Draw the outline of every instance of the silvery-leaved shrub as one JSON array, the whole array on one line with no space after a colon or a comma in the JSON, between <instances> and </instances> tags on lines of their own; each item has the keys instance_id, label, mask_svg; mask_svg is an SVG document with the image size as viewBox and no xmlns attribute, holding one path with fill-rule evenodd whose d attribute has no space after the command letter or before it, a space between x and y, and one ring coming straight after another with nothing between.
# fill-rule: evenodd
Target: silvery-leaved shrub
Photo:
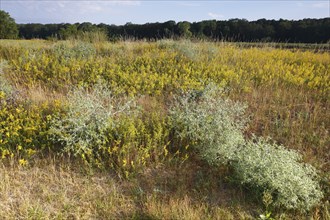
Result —
<instances>
[{"instance_id":1,"label":"silvery-leaved shrub","mask_svg":"<svg viewBox=\"0 0 330 220\"><path fill-rule=\"evenodd\" d=\"M7 79L3 70L7 65L7 62L3 61L1 62L0 63L0 92L5 94L6 100L7 101L10 103L14 103L17 100L18 96L18 91L15 90L15 89Z\"/></svg>"},{"instance_id":2,"label":"silvery-leaved shrub","mask_svg":"<svg viewBox=\"0 0 330 220\"><path fill-rule=\"evenodd\" d=\"M192 42L189 40L182 40L178 41L168 40L161 40L157 42L157 45L162 49L166 49L174 52L181 56L183 56L189 59L194 60L198 60L196 59L201 57L200 56L201 52L197 45Z\"/></svg>"},{"instance_id":3,"label":"silvery-leaved shrub","mask_svg":"<svg viewBox=\"0 0 330 220\"><path fill-rule=\"evenodd\" d=\"M175 102L170 112L170 117L172 121L173 127L180 139L187 139L196 146L195 148L203 158L211 164L218 163L226 163L226 161L230 160L236 150L237 146L244 144L243 131L247 122L243 116L245 105L237 103L223 97L223 91L219 89L214 85L209 85L202 91L193 91L176 98Z\"/></svg>"},{"instance_id":4,"label":"silvery-leaved shrub","mask_svg":"<svg viewBox=\"0 0 330 220\"><path fill-rule=\"evenodd\" d=\"M81 156L90 155L102 148L107 142L108 136L106 131L115 128L117 118L122 114L128 115L134 113L133 109L135 104L131 99L131 101L124 98L115 97L104 82L98 82L90 90L83 88L77 88L68 94L67 111L64 116L55 117L52 122L51 131L54 142L62 146L64 151L72 154Z\"/></svg>"},{"instance_id":5,"label":"silvery-leaved shrub","mask_svg":"<svg viewBox=\"0 0 330 220\"><path fill-rule=\"evenodd\" d=\"M96 50L93 44L86 42L78 41L71 45L70 46L69 42L64 42L56 43L53 48L52 50L55 55L60 59L69 61L71 59L81 59L88 58L96 54Z\"/></svg>"},{"instance_id":6,"label":"silvery-leaved shrub","mask_svg":"<svg viewBox=\"0 0 330 220\"><path fill-rule=\"evenodd\" d=\"M4 92L6 94L11 94L13 92L13 88L12 87L6 78L5 78L3 69L7 64L8 63L3 61L1 62L0 63L0 91Z\"/></svg>"},{"instance_id":7,"label":"silvery-leaved shrub","mask_svg":"<svg viewBox=\"0 0 330 220\"><path fill-rule=\"evenodd\" d=\"M241 183L264 191L268 190L273 197L274 203L273 205L290 209L308 210L319 202L323 196L317 180L318 179L316 171L312 166L301 162L301 155L295 151L287 149L280 145L273 143L269 140L262 138L255 138L252 140L248 140L245 145L241 147L232 160L231 163L235 171L235 175Z\"/></svg>"},{"instance_id":8,"label":"silvery-leaved shrub","mask_svg":"<svg viewBox=\"0 0 330 220\"><path fill-rule=\"evenodd\" d=\"M243 134L244 129L247 121L244 115L245 106L241 104L226 99L221 96L221 91L212 85L207 87L204 91L194 91L177 98L170 112L170 117L177 136L181 139L192 143L199 155L211 165L215 165L223 163L230 165L234 172L234 175L240 184L246 185L258 192L269 192L272 196L274 206L290 209L308 210L319 202L322 198L322 192L318 183L316 170L310 165L301 162L301 156L296 152L270 142L262 138L255 138L252 140L245 140Z\"/></svg>"}]
</instances>

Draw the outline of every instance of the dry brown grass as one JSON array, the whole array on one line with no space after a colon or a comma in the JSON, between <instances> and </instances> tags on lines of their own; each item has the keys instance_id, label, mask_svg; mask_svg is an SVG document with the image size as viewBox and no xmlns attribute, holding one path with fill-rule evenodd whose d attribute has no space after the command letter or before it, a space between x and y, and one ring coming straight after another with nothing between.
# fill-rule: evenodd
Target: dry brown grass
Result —
<instances>
[{"instance_id":1,"label":"dry brown grass","mask_svg":"<svg viewBox=\"0 0 330 220\"><path fill-rule=\"evenodd\" d=\"M197 171L186 172L183 168L158 168L146 170L137 177L130 180L121 180L107 171L81 169L81 165L68 160L48 158L38 160L26 167L22 167L15 165L1 164L0 171L0 219L237 219L252 219L251 214L241 210L248 210L238 203L242 204L241 194L229 188L225 190L223 184L209 179L211 174L205 173L199 167ZM234 199L237 203L233 204Z\"/></svg>"},{"instance_id":2,"label":"dry brown grass","mask_svg":"<svg viewBox=\"0 0 330 220\"><path fill-rule=\"evenodd\" d=\"M37 104L41 104L47 102L51 102L55 100L62 100L62 101L66 100L66 99L65 95L66 91L62 91L60 92L56 91L52 91L47 88L40 86L42 85L37 85L27 89L19 88L18 89L19 91L23 91L22 93L23 98L29 100L33 103Z\"/></svg>"},{"instance_id":3,"label":"dry brown grass","mask_svg":"<svg viewBox=\"0 0 330 220\"><path fill-rule=\"evenodd\" d=\"M55 157L37 159L25 167L17 166L15 160L10 164L0 164L0 219L188 219L256 219L264 210L259 206L257 201L243 189L239 189L231 184L227 179L228 170L211 168L199 163L196 159L188 161L183 164L172 163L144 170L134 178L127 180L123 180L109 171L92 169L85 166L76 161ZM279 213L272 215L277 219L329 219L329 203L328 207L324 206L314 209L310 214L292 213Z\"/></svg>"},{"instance_id":4,"label":"dry brown grass","mask_svg":"<svg viewBox=\"0 0 330 220\"><path fill-rule=\"evenodd\" d=\"M92 174L94 175L87 175L72 168L71 164L66 162L61 165L56 165L55 161L39 161L39 163L27 168L2 166L0 169L1 180L0 185L0 219L86 219L105 218L109 216L116 218L128 216L134 209L134 205L131 200L122 195L115 181L108 175Z\"/></svg>"},{"instance_id":5,"label":"dry brown grass","mask_svg":"<svg viewBox=\"0 0 330 220\"><path fill-rule=\"evenodd\" d=\"M330 168L330 137L329 133L330 123L330 104L329 99L320 96L314 91L303 88L276 86L269 86L265 85L253 89L251 93L239 94L234 92L230 95L235 99L248 103L248 110L247 114L251 116L250 127L248 133L254 133L260 136L270 136L279 143L299 151L304 156L304 160L325 172L329 172Z\"/></svg>"}]
</instances>

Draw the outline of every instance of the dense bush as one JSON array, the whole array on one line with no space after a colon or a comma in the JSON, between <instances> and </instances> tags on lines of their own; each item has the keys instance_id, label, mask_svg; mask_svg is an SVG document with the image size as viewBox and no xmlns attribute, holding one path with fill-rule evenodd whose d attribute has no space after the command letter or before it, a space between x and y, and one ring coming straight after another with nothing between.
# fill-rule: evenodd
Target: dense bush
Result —
<instances>
[{"instance_id":1,"label":"dense bush","mask_svg":"<svg viewBox=\"0 0 330 220\"><path fill-rule=\"evenodd\" d=\"M73 59L78 59L87 58L92 56L95 55L96 51L95 47L92 44L85 42L78 41L73 43L73 45L68 44L68 42L64 42L56 43L52 49L52 51L57 58L62 60L65 61Z\"/></svg>"},{"instance_id":2,"label":"dense bush","mask_svg":"<svg viewBox=\"0 0 330 220\"><path fill-rule=\"evenodd\" d=\"M199 155L211 165L218 164L229 164L233 169L236 175L237 180L244 185L247 185L262 192L266 191L272 194L274 201L274 206L282 206L288 209L294 209L307 210L318 203L323 196L317 181L317 175L315 169L309 165L300 162L302 158L298 153L288 150L281 146L269 143L263 139L259 139L256 141L244 140L243 132L246 120L244 116L244 105L230 101L221 97L221 90L216 89L214 86L208 86L205 91L197 92L195 91L178 98L170 113L173 125L179 137L183 140L195 143L194 146Z\"/></svg>"},{"instance_id":3,"label":"dense bush","mask_svg":"<svg viewBox=\"0 0 330 220\"><path fill-rule=\"evenodd\" d=\"M256 138L253 140L248 140L244 146L241 146L230 163L235 171L235 175L242 184L246 184L256 190L267 191L272 195L275 206L281 206L290 209L308 210L317 204L323 196L319 186L316 171L311 165L301 163L302 158L298 153L292 150L289 150L282 146L271 142L263 138Z\"/></svg>"},{"instance_id":4,"label":"dense bush","mask_svg":"<svg viewBox=\"0 0 330 220\"><path fill-rule=\"evenodd\" d=\"M9 82L4 75L3 68L8 64L5 62L0 62L0 92L2 92L4 97L5 94L6 96L6 98L12 97L14 94L14 89L10 83Z\"/></svg>"},{"instance_id":5,"label":"dense bush","mask_svg":"<svg viewBox=\"0 0 330 220\"><path fill-rule=\"evenodd\" d=\"M154 161L165 157L167 149L169 131L166 127L166 122L164 117L160 117L157 112L143 113L137 106L135 101L119 95L115 97L104 82L98 82L92 89L86 89L81 87L74 90L68 95L67 111L65 115L60 117L55 117L52 121L51 131L53 140L55 144L61 147L64 152L81 158L86 162L92 165L113 167L119 172L123 171L126 176L129 171L133 171L140 167L146 166L149 161Z\"/></svg>"},{"instance_id":6,"label":"dense bush","mask_svg":"<svg viewBox=\"0 0 330 220\"><path fill-rule=\"evenodd\" d=\"M217 164L226 162L233 157L233 155L238 147L244 143L243 131L247 120L244 119L243 115L245 106L222 97L222 91L218 89L213 85L209 85L204 91L197 91L189 92L180 97L177 98L173 108L171 109L170 116L173 121L173 127L179 137L184 140L186 139L190 142L194 143L196 149L205 160L212 164Z\"/></svg>"},{"instance_id":7,"label":"dense bush","mask_svg":"<svg viewBox=\"0 0 330 220\"><path fill-rule=\"evenodd\" d=\"M63 117L58 117L53 119L52 133L56 136L53 138L64 146L64 151L71 153L75 155L91 154L94 149L103 146L107 143L107 131L115 127L116 125L115 121L119 114L135 114L130 110L133 103L124 101L121 103L112 95L110 90L106 87L104 83L97 83L90 92L82 87L73 90L68 96L68 106L66 115Z\"/></svg>"}]
</instances>

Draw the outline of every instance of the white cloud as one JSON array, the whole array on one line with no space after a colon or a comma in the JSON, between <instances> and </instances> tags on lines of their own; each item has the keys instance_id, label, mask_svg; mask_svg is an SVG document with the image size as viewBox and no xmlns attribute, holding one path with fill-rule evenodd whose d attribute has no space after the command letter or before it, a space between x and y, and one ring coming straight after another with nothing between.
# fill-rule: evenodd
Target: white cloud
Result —
<instances>
[{"instance_id":1,"label":"white cloud","mask_svg":"<svg viewBox=\"0 0 330 220\"><path fill-rule=\"evenodd\" d=\"M82 1L78 0L27 0L25 1L16 1L11 4L6 1L6 5L12 5L17 14L16 18L16 22L21 23L56 23L67 22L71 23L87 21L92 23L109 22L113 22L109 18L123 15L125 11L135 7L140 7L141 1L127 1L97 0Z\"/></svg>"},{"instance_id":2,"label":"white cloud","mask_svg":"<svg viewBox=\"0 0 330 220\"><path fill-rule=\"evenodd\" d=\"M179 2L180 7L181 6L192 7L199 7L202 5L200 3L192 2Z\"/></svg>"},{"instance_id":3,"label":"white cloud","mask_svg":"<svg viewBox=\"0 0 330 220\"><path fill-rule=\"evenodd\" d=\"M115 0L101 0L79 1L71 1L59 0L47 1L49 0L41 1L31 0L29 1L17 1L22 7L27 9L28 13L32 16L35 14L43 15L43 12L49 13L58 18L60 14L66 17L71 17L85 15L94 15L101 12L107 13L106 12L116 13L114 11L118 11L118 7L128 7L139 6L142 2L133 0L128 1L122 0L123 1Z\"/></svg>"},{"instance_id":4,"label":"white cloud","mask_svg":"<svg viewBox=\"0 0 330 220\"><path fill-rule=\"evenodd\" d=\"M114 10L114 7L138 6L141 4L141 1L115 1L109 0L111 1L89 1L75 2L71 2L71 4L76 4L76 7L81 14L92 13L97 13L103 11L110 11Z\"/></svg>"},{"instance_id":5,"label":"white cloud","mask_svg":"<svg viewBox=\"0 0 330 220\"><path fill-rule=\"evenodd\" d=\"M78 3L80 4L76 5L79 12L79 13L83 14L88 13L94 13L102 11L106 8L100 6L103 6L103 4L100 4L96 2L89 1L87 2L80 2ZM74 10L73 7L72 9Z\"/></svg>"},{"instance_id":6,"label":"white cloud","mask_svg":"<svg viewBox=\"0 0 330 220\"><path fill-rule=\"evenodd\" d=\"M57 4L60 8L64 8L65 6L65 2L59 1L61 2L57 2Z\"/></svg>"},{"instance_id":7,"label":"white cloud","mask_svg":"<svg viewBox=\"0 0 330 220\"><path fill-rule=\"evenodd\" d=\"M299 7L304 7L305 6L303 2L298 2L295 4Z\"/></svg>"},{"instance_id":8,"label":"white cloud","mask_svg":"<svg viewBox=\"0 0 330 220\"><path fill-rule=\"evenodd\" d=\"M320 2L312 4L312 7L315 8L328 8L330 11L330 6L328 1L326 2Z\"/></svg>"},{"instance_id":9,"label":"white cloud","mask_svg":"<svg viewBox=\"0 0 330 220\"><path fill-rule=\"evenodd\" d=\"M213 19L220 19L224 18L224 15L215 13L209 12L208 15L210 17Z\"/></svg>"},{"instance_id":10,"label":"white cloud","mask_svg":"<svg viewBox=\"0 0 330 220\"><path fill-rule=\"evenodd\" d=\"M141 1L128 1L122 0L124 1L109 1L109 3L112 3L116 5L131 6L136 6L141 5Z\"/></svg>"},{"instance_id":11,"label":"white cloud","mask_svg":"<svg viewBox=\"0 0 330 220\"><path fill-rule=\"evenodd\" d=\"M307 1L305 2L298 2L296 3L297 7L304 8L310 8L329 9L330 11L330 6L328 1L314 1L316 2L311 1Z\"/></svg>"}]
</instances>

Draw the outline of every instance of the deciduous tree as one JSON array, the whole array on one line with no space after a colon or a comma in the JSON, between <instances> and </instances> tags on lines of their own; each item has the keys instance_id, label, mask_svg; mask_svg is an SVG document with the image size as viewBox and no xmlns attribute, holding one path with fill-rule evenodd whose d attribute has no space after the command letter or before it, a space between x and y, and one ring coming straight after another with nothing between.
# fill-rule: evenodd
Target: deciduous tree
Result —
<instances>
[{"instance_id":1,"label":"deciduous tree","mask_svg":"<svg viewBox=\"0 0 330 220\"><path fill-rule=\"evenodd\" d=\"M14 39L18 37L18 29L14 19L10 17L9 13L6 12L2 10L0 10L0 39Z\"/></svg>"}]
</instances>

